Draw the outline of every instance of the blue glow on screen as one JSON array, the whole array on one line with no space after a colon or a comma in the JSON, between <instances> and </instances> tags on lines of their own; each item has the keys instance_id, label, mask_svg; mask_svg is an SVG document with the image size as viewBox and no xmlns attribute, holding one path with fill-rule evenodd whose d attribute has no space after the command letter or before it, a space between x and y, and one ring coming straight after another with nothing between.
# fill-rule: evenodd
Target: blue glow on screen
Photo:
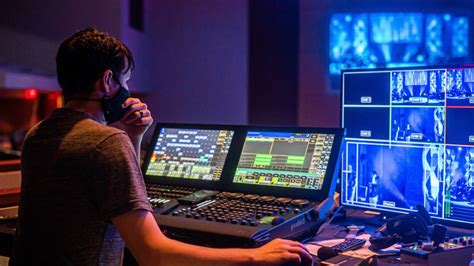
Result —
<instances>
[{"instance_id":1,"label":"blue glow on screen","mask_svg":"<svg viewBox=\"0 0 474 266\"><path fill-rule=\"evenodd\" d=\"M375 13L370 15L370 20L371 42L379 44L406 43L414 43L419 44L422 39L422 29L423 15L419 13Z\"/></svg>"},{"instance_id":2,"label":"blue glow on screen","mask_svg":"<svg viewBox=\"0 0 474 266\"><path fill-rule=\"evenodd\" d=\"M379 13L337 13L332 15L330 21L330 57L329 72L333 75L340 74L341 69L365 69L419 66L448 63L455 60L464 62L469 55L469 18L465 16L459 16L447 13L430 14L415 12L396 13L383 12Z\"/></svg>"}]
</instances>

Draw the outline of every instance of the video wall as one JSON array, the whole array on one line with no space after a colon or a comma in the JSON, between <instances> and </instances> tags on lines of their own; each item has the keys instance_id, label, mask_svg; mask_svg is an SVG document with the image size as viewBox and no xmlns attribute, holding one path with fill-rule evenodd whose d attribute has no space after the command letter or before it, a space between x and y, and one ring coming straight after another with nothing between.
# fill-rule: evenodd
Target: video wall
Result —
<instances>
[{"instance_id":1,"label":"video wall","mask_svg":"<svg viewBox=\"0 0 474 266\"><path fill-rule=\"evenodd\" d=\"M434 13L410 12L335 12L330 16L329 27L329 72L332 77L333 89L339 89L339 75L342 69L364 69L387 68L421 66L452 63L463 63L468 62L470 55L470 19L469 15L454 12Z\"/></svg>"},{"instance_id":2,"label":"video wall","mask_svg":"<svg viewBox=\"0 0 474 266\"><path fill-rule=\"evenodd\" d=\"M474 155L474 68L439 68L363 71L352 71L342 72L342 126L347 129L346 151L343 157L342 192L343 204L386 211L403 212L415 210L417 204L423 204L433 217L459 222L474 223Z\"/></svg>"}]
</instances>

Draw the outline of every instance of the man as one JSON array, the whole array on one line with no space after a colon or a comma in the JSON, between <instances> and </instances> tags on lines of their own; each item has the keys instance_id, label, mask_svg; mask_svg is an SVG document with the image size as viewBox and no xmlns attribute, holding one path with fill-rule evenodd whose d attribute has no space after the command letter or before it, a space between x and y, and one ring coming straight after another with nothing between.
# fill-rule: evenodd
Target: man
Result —
<instances>
[{"instance_id":1,"label":"man","mask_svg":"<svg viewBox=\"0 0 474 266\"><path fill-rule=\"evenodd\" d=\"M422 155L423 177L422 187L424 198L424 206L427 211L432 212L436 212L437 210L438 197L440 190L440 181L438 177L442 169L443 165L440 156L442 156L442 150L438 151L436 147L424 146ZM430 153L430 155L427 154Z\"/></svg>"},{"instance_id":2,"label":"man","mask_svg":"<svg viewBox=\"0 0 474 266\"><path fill-rule=\"evenodd\" d=\"M214 249L190 245L169 239L163 235L152 215L137 157L143 135L153 121L151 114L146 105L136 98L129 98L127 83L134 65L133 57L125 45L107 34L92 28L88 28L75 34L64 41L59 48L56 60L58 80L66 100L66 107L55 110L52 115L31 129L25 141L22 157L22 187L17 234L11 264L18 265L120 265L124 242L141 265L272 265L291 262L311 261L311 256L302 244L287 240L275 240L262 247L254 249Z\"/></svg>"},{"instance_id":3,"label":"man","mask_svg":"<svg viewBox=\"0 0 474 266\"><path fill-rule=\"evenodd\" d=\"M380 179L376 171L372 170L372 173L371 178L368 184L368 195L369 203L375 207L376 207L379 201Z\"/></svg>"}]
</instances>

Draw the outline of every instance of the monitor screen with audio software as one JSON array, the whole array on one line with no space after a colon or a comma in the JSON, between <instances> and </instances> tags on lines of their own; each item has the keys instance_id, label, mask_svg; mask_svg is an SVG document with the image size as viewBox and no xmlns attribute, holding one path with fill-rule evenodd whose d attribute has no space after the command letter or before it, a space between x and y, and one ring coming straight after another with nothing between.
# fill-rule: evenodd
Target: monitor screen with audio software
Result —
<instances>
[{"instance_id":1,"label":"monitor screen with audio software","mask_svg":"<svg viewBox=\"0 0 474 266\"><path fill-rule=\"evenodd\" d=\"M423 204L433 218L455 223L474 224L474 145L474 68L466 67L454 68L433 67L404 69L344 71L342 75L342 127L346 127L347 135L342 167L341 186L341 197L343 205L383 211L398 212L416 211L416 204Z\"/></svg>"},{"instance_id":2,"label":"monitor screen with audio software","mask_svg":"<svg viewBox=\"0 0 474 266\"><path fill-rule=\"evenodd\" d=\"M315 190L321 190L327 169L335 136L335 134L278 132L268 132L248 131L246 137L245 142L242 150L233 182L236 183L266 186L299 188Z\"/></svg>"},{"instance_id":3,"label":"monitor screen with audio software","mask_svg":"<svg viewBox=\"0 0 474 266\"><path fill-rule=\"evenodd\" d=\"M180 179L191 179L212 181L216 181L220 180L225 162L227 157L234 133L232 130L176 128L161 128L155 145L145 172L149 176L158 176L175 178Z\"/></svg>"}]
</instances>

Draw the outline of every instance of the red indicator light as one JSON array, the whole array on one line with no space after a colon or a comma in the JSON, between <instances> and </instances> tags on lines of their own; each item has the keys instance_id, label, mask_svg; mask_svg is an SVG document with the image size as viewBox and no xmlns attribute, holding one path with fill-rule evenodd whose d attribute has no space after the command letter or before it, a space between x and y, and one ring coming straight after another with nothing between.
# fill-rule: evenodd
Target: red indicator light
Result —
<instances>
[{"instance_id":1,"label":"red indicator light","mask_svg":"<svg viewBox=\"0 0 474 266\"><path fill-rule=\"evenodd\" d=\"M37 98L38 97L38 93L36 89L26 89L24 93L24 98L29 100L33 100Z\"/></svg>"}]
</instances>

